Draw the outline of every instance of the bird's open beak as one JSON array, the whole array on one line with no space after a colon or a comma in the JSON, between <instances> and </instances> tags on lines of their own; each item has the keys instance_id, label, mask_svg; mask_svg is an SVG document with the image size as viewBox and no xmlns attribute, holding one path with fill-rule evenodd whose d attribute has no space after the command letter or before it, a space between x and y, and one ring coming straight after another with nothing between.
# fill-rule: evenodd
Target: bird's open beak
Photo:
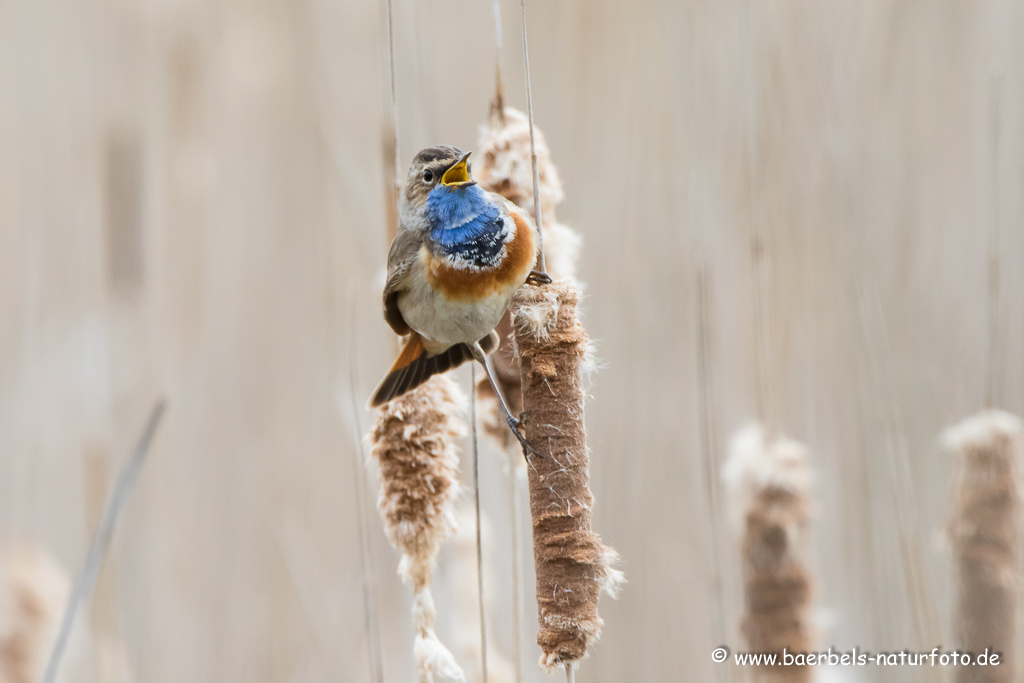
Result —
<instances>
[{"instance_id":1,"label":"bird's open beak","mask_svg":"<svg viewBox=\"0 0 1024 683\"><path fill-rule=\"evenodd\" d=\"M452 188L461 187L468 187L477 183L469 178L468 159L471 153L466 153L459 161L445 172L442 177L441 182L444 186Z\"/></svg>"}]
</instances>

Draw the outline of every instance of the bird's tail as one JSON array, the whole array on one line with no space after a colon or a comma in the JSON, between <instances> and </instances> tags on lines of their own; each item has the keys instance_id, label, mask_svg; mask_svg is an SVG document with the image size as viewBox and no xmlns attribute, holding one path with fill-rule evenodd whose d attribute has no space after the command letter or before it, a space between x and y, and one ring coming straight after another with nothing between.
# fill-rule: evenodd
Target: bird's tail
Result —
<instances>
[{"instance_id":1,"label":"bird's tail","mask_svg":"<svg viewBox=\"0 0 1024 683\"><path fill-rule=\"evenodd\" d=\"M419 334L412 332L402 349L397 359L372 396L370 406L374 408L402 395L423 384L433 375L442 373L472 359L473 355L469 345L461 342L434 356L428 353ZM489 353L495 349L499 339L494 331L479 342L485 353Z\"/></svg>"}]
</instances>

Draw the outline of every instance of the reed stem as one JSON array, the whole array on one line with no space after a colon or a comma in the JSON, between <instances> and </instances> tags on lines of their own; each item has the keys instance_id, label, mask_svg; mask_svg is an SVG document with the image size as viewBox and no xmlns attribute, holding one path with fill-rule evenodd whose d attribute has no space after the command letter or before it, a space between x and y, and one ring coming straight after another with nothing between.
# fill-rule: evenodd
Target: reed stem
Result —
<instances>
[{"instance_id":1,"label":"reed stem","mask_svg":"<svg viewBox=\"0 0 1024 683\"><path fill-rule=\"evenodd\" d=\"M364 627L367 633L368 645L368 654L372 679L377 683L383 683L383 665L375 597L374 571L367 529L363 484L364 480L362 463L365 462L365 454L362 440L360 436L363 432L359 421L360 407L357 400L356 382L355 345L353 341L349 362L351 407L353 413L357 446L353 460L353 486L355 491L357 522L360 546L364 616ZM358 329L353 320L352 328L353 332ZM350 301L350 308L354 313L355 308Z\"/></svg>"},{"instance_id":2,"label":"reed stem","mask_svg":"<svg viewBox=\"0 0 1024 683\"><path fill-rule=\"evenodd\" d=\"M988 283L988 345L985 396L985 408L993 409L999 397L999 378L998 317L1000 293L1000 256L998 172L998 161L1001 89L1001 81L996 77L991 85L990 116L990 146L991 164L988 249L987 277Z\"/></svg>"},{"instance_id":3,"label":"reed stem","mask_svg":"<svg viewBox=\"0 0 1024 683\"><path fill-rule=\"evenodd\" d=\"M91 594L116 523L128 495L134 487L166 407L166 400L160 399L155 403L131 457L119 475L115 486L109 497L85 562L76 576L42 680L43 683L53 683L57 676L79 605Z\"/></svg>"},{"instance_id":4,"label":"reed stem","mask_svg":"<svg viewBox=\"0 0 1024 683\"><path fill-rule=\"evenodd\" d=\"M394 159L394 183L393 190L395 204L399 200L402 181L400 176L401 160L399 144L397 93L395 67L395 62L393 18L392 0L387 0L387 18L389 53L390 86L392 126L392 143Z\"/></svg>"},{"instance_id":5,"label":"reed stem","mask_svg":"<svg viewBox=\"0 0 1024 683\"><path fill-rule=\"evenodd\" d=\"M493 0L493 9L495 29L495 96L491 106L491 116L496 118L497 122L503 128L506 123L504 108L504 102L502 68L502 58L503 42L500 0Z\"/></svg>"},{"instance_id":6,"label":"reed stem","mask_svg":"<svg viewBox=\"0 0 1024 683\"><path fill-rule=\"evenodd\" d=\"M885 399L880 405L880 419L884 427L886 444L888 452L885 458L894 487L893 495L901 556L907 591L911 604L914 629L921 647L940 642L933 601L925 583L920 535L920 522L918 517L917 494L911 469L909 449L904 433L902 414L889 380L894 375L883 352L889 348L883 317L877 305L869 306L866 295L862 293L857 297L869 373L876 389Z\"/></svg>"},{"instance_id":7,"label":"reed stem","mask_svg":"<svg viewBox=\"0 0 1024 683\"><path fill-rule=\"evenodd\" d=\"M538 247L537 270L546 274L546 266L543 243L543 232L539 188L540 184L535 142L534 119L529 59L525 0L520 0L525 79L527 98L527 113L529 122L532 170L533 174L534 218L537 227Z\"/></svg>"},{"instance_id":8,"label":"reed stem","mask_svg":"<svg viewBox=\"0 0 1024 683\"><path fill-rule=\"evenodd\" d=\"M758 418L764 426L769 439L778 427L777 408L773 391L772 364L773 360L771 330L771 305L769 293L770 277L770 248L769 235L765 226L761 204L759 173L760 155L758 105L759 101L754 43L754 19L755 5L752 0L746 2L747 36L746 44L747 54L748 84L747 121L749 180L749 199L751 215L750 245L754 285L756 388L755 394Z\"/></svg>"},{"instance_id":9,"label":"reed stem","mask_svg":"<svg viewBox=\"0 0 1024 683\"><path fill-rule=\"evenodd\" d=\"M709 314L709 301L710 295L706 262L701 262L698 268L697 288L697 368L700 399L698 404L700 449L703 455L706 494L711 525L712 565L711 590L714 602L711 611L711 627L716 642L725 642L724 616L725 612L722 584L722 564L719 537L721 528L716 477L719 470L716 456L717 448L715 437L710 353L711 337ZM715 667L716 677L720 682L731 679L732 668L728 667Z\"/></svg>"},{"instance_id":10,"label":"reed stem","mask_svg":"<svg viewBox=\"0 0 1024 683\"><path fill-rule=\"evenodd\" d=\"M482 683L488 683L486 616L484 593L484 571L482 547L482 521L480 493L478 432L476 408L477 404L476 385L476 366L474 362L471 366L471 384L470 407L471 429L471 443L473 458L473 475L476 529L475 534L477 570L477 584L479 603L480 646L482 669Z\"/></svg>"},{"instance_id":11,"label":"reed stem","mask_svg":"<svg viewBox=\"0 0 1024 683\"><path fill-rule=\"evenodd\" d=\"M522 575L521 540L520 535L518 482L515 457L509 457L508 489L511 524L512 581L511 592L511 597L513 605L512 617L513 639L513 670L515 683L522 683L523 679L522 664L522 645L521 641L522 609L521 587ZM511 453L507 447L505 453Z\"/></svg>"}]
</instances>

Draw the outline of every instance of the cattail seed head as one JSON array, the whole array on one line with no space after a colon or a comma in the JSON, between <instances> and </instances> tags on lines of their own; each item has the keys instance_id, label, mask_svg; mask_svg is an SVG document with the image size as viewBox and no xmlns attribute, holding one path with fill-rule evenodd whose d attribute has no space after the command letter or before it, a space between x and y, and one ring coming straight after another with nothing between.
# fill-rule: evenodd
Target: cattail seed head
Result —
<instances>
[{"instance_id":1,"label":"cattail seed head","mask_svg":"<svg viewBox=\"0 0 1024 683\"><path fill-rule=\"evenodd\" d=\"M532 211L533 203L533 179L529 121L524 113L506 106L504 127L492 116L490 124L482 129L479 144L479 162L474 165L474 176L483 188L501 195L519 206ZM539 186L541 209L545 223L556 205L564 199L564 193L558 172L551 160L549 148L541 131L534 127L535 145L540 182Z\"/></svg>"},{"instance_id":2,"label":"cattail seed head","mask_svg":"<svg viewBox=\"0 0 1024 683\"><path fill-rule=\"evenodd\" d=\"M812 644L809 616L813 584L807 564L807 537L811 517L809 499L811 481L804 446L782 437L767 441L761 426L755 425L740 431L732 442L729 457L723 468L723 477L734 499L732 507L742 515L737 521L742 534L741 546L745 604L745 613L741 627L750 651L759 653L808 652ZM753 680L762 683L801 683L810 680L810 668L802 666L755 667Z\"/></svg>"},{"instance_id":3,"label":"cattail seed head","mask_svg":"<svg viewBox=\"0 0 1024 683\"><path fill-rule=\"evenodd\" d=\"M506 107L504 127L494 116L482 129L479 144L479 160L474 166L474 177L485 190L501 195L532 215L534 210L532 163L528 116L514 108ZM553 279L575 278L582 241L581 236L571 228L557 221L555 208L564 200L564 193L559 175L542 132L535 126L535 144L538 168L544 247L547 270Z\"/></svg>"},{"instance_id":4,"label":"cattail seed head","mask_svg":"<svg viewBox=\"0 0 1024 683\"><path fill-rule=\"evenodd\" d=\"M530 454L528 472L539 616L538 643L543 651L540 664L547 669L584 658L591 643L599 637L603 623L596 608L601 589L614 595L624 580L623 573L612 567L617 555L591 529L593 498L589 486L589 455L583 418L584 396L581 386L581 366L588 346L586 334L577 318L579 291L569 279L541 287L523 287L516 295L512 306L516 345L521 363L526 437L539 454Z\"/></svg>"},{"instance_id":5,"label":"cattail seed head","mask_svg":"<svg viewBox=\"0 0 1024 683\"><path fill-rule=\"evenodd\" d=\"M976 655L986 650L1000 654L999 666L957 667L957 681L1002 683L1016 680L1017 655L1015 651L1016 611L1020 575L1019 570L1021 524L1020 465L1024 452L1024 432L1019 418L1004 412L987 410L958 424L944 433L946 448L958 458L958 472L953 491L953 510L948 530L954 556L958 597L953 621L959 647Z\"/></svg>"},{"instance_id":6,"label":"cattail seed head","mask_svg":"<svg viewBox=\"0 0 1024 683\"><path fill-rule=\"evenodd\" d=\"M499 194L532 215L534 209L532 167L529 122L525 114L513 108L504 108L504 120L494 115L482 129L479 144L479 159L474 166L474 177L485 190ZM582 241L581 236L570 227L557 222L554 209L564 198L561 181L541 131L535 127L545 257L548 272L554 279L575 278ZM514 415L522 411L519 363L510 342L512 327L507 313L496 329L501 344L492 357L497 380ZM485 412L483 424L486 432L506 448L518 443L511 436L487 378L483 376L478 384L479 395L491 401L491 409Z\"/></svg>"},{"instance_id":7,"label":"cattail seed head","mask_svg":"<svg viewBox=\"0 0 1024 683\"><path fill-rule=\"evenodd\" d=\"M456 528L455 502L458 494L458 454L455 442L467 433L464 420L466 398L448 375L437 375L423 385L379 408L371 435L371 454L379 463L381 480L378 506L384 519L387 537L402 554L399 566L399 574L414 590L412 617L416 632L414 652L421 683L431 683L434 674L462 680L463 675L454 658L438 639L434 631L435 608L429 587L439 546L454 533Z\"/></svg>"}]
</instances>

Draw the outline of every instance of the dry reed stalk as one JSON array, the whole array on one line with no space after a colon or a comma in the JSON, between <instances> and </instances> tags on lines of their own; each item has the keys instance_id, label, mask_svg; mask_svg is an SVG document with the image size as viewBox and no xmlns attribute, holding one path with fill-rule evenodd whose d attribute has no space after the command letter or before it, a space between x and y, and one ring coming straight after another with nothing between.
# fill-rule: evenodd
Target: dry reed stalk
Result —
<instances>
[{"instance_id":1,"label":"dry reed stalk","mask_svg":"<svg viewBox=\"0 0 1024 683\"><path fill-rule=\"evenodd\" d=\"M364 490L364 464L366 460L363 440L358 435L352 462L353 470L353 483L356 511L356 518L359 540L364 626L367 638L368 662L371 678L374 683L383 683L383 663L381 651L379 624L377 608L375 575L367 530L366 509ZM355 331L358 329L355 320L356 307L350 297L349 309L352 313L351 330L353 337L350 347L349 366L350 398L355 434L362 435L362 431L356 387ZM350 292L354 295L354 289Z\"/></svg>"},{"instance_id":2,"label":"dry reed stalk","mask_svg":"<svg viewBox=\"0 0 1024 683\"><path fill-rule=\"evenodd\" d=\"M505 122L504 113L504 93L502 73L502 56L503 41L500 0L493 0L492 4L495 27L495 94L491 104L490 115L495 118L502 126Z\"/></svg>"},{"instance_id":3,"label":"dry reed stalk","mask_svg":"<svg viewBox=\"0 0 1024 683\"><path fill-rule=\"evenodd\" d=\"M512 586L510 592L512 611L511 625L513 630L513 670L515 683L523 683L522 666L522 647L521 643L522 605L521 587L523 574L522 567L520 511L519 502L519 459L514 456L506 461L507 487L510 521L510 551L512 556L511 569ZM509 454L508 448L505 453Z\"/></svg>"},{"instance_id":4,"label":"dry reed stalk","mask_svg":"<svg viewBox=\"0 0 1024 683\"><path fill-rule=\"evenodd\" d=\"M123 643L115 636L119 631L116 594L117 581L113 566L108 564L99 574L89 610L90 621L98 663L104 682L111 683L130 681L132 677ZM94 443L87 451L85 460L87 517L90 529L98 531L102 518L103 507L110 479L110 468L109 455L104 447Z\"/></svg>"},{"instance_id":5,"label":"dry reed stalk","mask_svg":"<svg viewBox=\"0 0 1024 683\"><path fill-rule=\"evenodd\" d=\"M1015 651L1016 609L1018 595L1021 523L1020 462L1024 454L1024 432L1019 418L1005 412L986 410L948 429L943 436L946 448L958 458L958 472L953 493L953 513L948 529L955 560L958 596L954 619L959 648L977 655L987 650L1001 654L998 666L957 667L956 680L961 683L1001 683L1016 680L1017 658Z\"/></svg>"},{"instance_id":6,"label":"dry reed stalk","mask_svg":"<svg viewBox=\"0 0 1024 683\"><path fill-rule=\"evenodd\" d=\"M710 617L712 636L716 642L726 642L726 631L724 617L726 613L722 582L722 557L720 540L721 522L717 475L719 471L715 419L715 405L711 367L710 351L712 347L710 312L710 283L706 262L700 260L697 274L696 320L697 336L697 361L696 365L700 398L698 405L699 443L704 465L705 487L710 525L712 570L709 585L713 600ZM732 667L715 667L716 681L732 680Z\"/></svg>"},{"instance_id":7,"label":"dry reed stalk","mask_svg":"<svg viewBox=\"0 0 1024 683\"><path fill-rule=\"evenodd\" d=\"M480 576L477 552L478 545L475 531L475 510L464 504L458 511L458 530L450 542L444 574L445 597L451 597L453 621L458 627L453 638L453 649L464 664L468 681L482 681L483 660L480 644L480 635L476 625L481 613L479 593L466 588L477 584ZM492 639L487 639L486 664L489 683L513 683L515 679L512 663L506 658ZM483 556L482 572L486 585L495 585L492 556L486 552ZM488 518L484 514L479 527L485 546L490 547L493 534ZM489 595L484 596L485 613L493 614L492 601ZM492 622L488 619L488 633Z\"/></svg>"},{"instance_id":8,"label":"dry reed stalk","mask_svg":"<svg viewBox=\"0 0 1024 683\"><path fill-rule=\"evenodd\" d=\"M601 589L614 596L624 579L622 572L612 568L616 553L602 544L598 535L591 530L593 498L589 488L589 461L584 424L584 394L581 388L581 372L587 349L587 336L576 315L580 292L570 279L539 287L524 287L516 294L512 306L516 345L521 362L526 436L537 452L529 457L528 471L540 631L537 640L543 651L539 664L546 669L581 660L598 637L603 623L596 609Z\"/></svg>"},{"instance_id":9,"label":"dry reed stalk","mask_svg":"<svg viewBox=\"0 0 1024 683\"><path fill-rule=\"evenodd\" d=\"M20 548L10 554L0 575L0 683L35 683L39 679L56 635L61 616L70 591L70 580L66 573L47 557L32 549Z\"/></svg>"},{"instance_id":10,"label":"dry reed stalk","mask_svg":"<svg viewBox=\"0 0 1024 683\"><path fill-rule=\"evenodd\" d=\"M520 0L520 9L525 85L527 104L527 116L530 142L531 158L531 168L533 176L534 204L533 217L536 224L537 252L537 260L536 269L542 273L547 273L543 231L543 216L539 191L540 184L538 158L536 151L535 119L533 112L533 103L528 41L528 32L526 14L525 0Z\"/></svg>"},{"instance_id":11,"label":"dry reed stalk","mask_svg":"<svg viewBox=\"0 0 1024 683\"><path fill-rule=\"evenodd\" d=\"M989 143L991 170L989 205L988 246L987 265L987 315L988 319L987 334L988 346L986 360L985 407L991 409L995 404L1001 389L1000 346L999 321L1001 252L1000 247L999 196L999 153L1000 109L1002 85L1000 78L994 78L990 88L990 110Z\"/></svg>"},{"instance_id":12,"label":"dry reed stalk","mask_svg":"<svg viewBox=\"0 0 1024 683\"><path fill-rule=\"evenodd\" d=\"M478 159L474 166L474 178L488 191L497 193L531 213L534 202L529 123L526 114L511 107L505 107L503 111L505 121L501 122L496 111L492 111L487 124L480 132ZM542 215L547 229L547 223L555 218L554 209L565 197L558 171L551 160L550 151L539 128L535 128L535 143L538 161L539 187Z\"/></svg>"},{"instance_id":13,"label":"dry reed stalk","mask_svg":"<svg viewBox=\"0 0 1024 683\"><path fill-rule=\"evenodd\" d=\"M103 560L110 543L116 523L131 492L137 481L166 408L166 401L159 398L154 405L133 452L128 461L122 468L108 497L84 563L77 573L41 680L45 683L53 683L57 680L63 658L71 637L79 606L92 595Z\"/></svg>"},{"instance_id":14,"label":"dry reed stalk","mask_svg":"<svg viewBox=\"0 0 1024 683\"><path fill-rule=\"evenodd\" d=\"M390 126L386 127L384 139L384 168L386 176L386 185L392 186L393 201L389 203L396 207L403 182L401 171L401 158L398 134L398 111L395 66L394 14L392 0L386 0L386 14L388 41L388 55L390 98ZM394 219L397 225L397 212ZM393 234L388 236L393 239Z\"/></svg>"},{"instance_id":15,"label":"dry reed stalk","mask_svg":"<svg viewBox=\"0 0 1024 683\"><path fill-rule=\"evenodd\" d=\"M913 626L918 639L917 644L922 650L941 640L937 626L936 610L925 579L923 553L920 542L921 526L918 516L917 495L905 430L905 421L890 380L895 374L890 364L891 356L887 329L877 293L870 296L863 290L858 295L862 337L869 376L878 393L886 400L874 402L879 409L887 453L885 459L893 486L892 493L899 539L899 549L907 594L911 602Z\"/></svg>"},{"instance_id":16,"label":"dry reed stalk","mask_svg":"<svg viewBox=\"0 0 1024 683\"><path fill-rule=\"evenodd\" d=\"M474 178L488 191L499 194L531 214L534 202L529 123L525 113L510 107L504 107L504 122L493 111L486 126L482 128L479 142L478 161L473 165ZM547 272L555 279L575 277L581 238L573 229L557 222L556 207L565 199L562 183L543 134L539 128L534 129L538 168L540 205L544 232L544 244Z\"/></svg>"},{"instance_id":17,"label":"dry reed stalk","mask_svg":"<svg viewBox=\"0 0 1024 683\"><path fill-rule=\"evenodd\" d=\"M741 546L744 582L745 612L741 626L750 652L781 654L784 648L790 653L809 652L812 644L811 629L808 622L813 585L812 575L806 564L808 527L810 522L809 492L811 481L804 446L779 436L767 443L762 426L754 425L740 431L734 438L722 475L734 498L733 510L743 518L736 520L742 532ZM755 667L752 679L758 683L793 683L809 681L812 674L808 666Z\"/></svg>"},{"instance_id":18,"label":"dry reed stalk","mask_svg":"<svg viewBox=\"0 0 1024 683\"><path fill-rule=\"evenodd\" d=\"M494 105L479 140L479 159L474 165L474 176L483 188L500 195L527 211L532 211L534 200L529 121L525 114L513 108ZM555 208L564 198L561 181L543 134L535 127L534 132L538 167L540 203L544 228L544 246L548 271L553 279L575 278L582 237L571 228L556 221ZM522 410L520 376L518 362L510 341L512 329L507 313L497 327L501 345L492 356L498 380L514 415ZM508 430L490 384L485 377L478 384L479 395L488 399L491 406L485 415L484 426L486 432L506 448L518 445Z\"/></svg>"},{"instance_id":19,"label":"dry reed stalk","mask_svg":"<svg viewBox=\"0 0 1024 683\"><path fill-rule=\"evenodd\" d=\"M455 503L458 493L458 456L455 441L467 434L464 420L466 398L448 375L437 375L417 389L379 408L371 434L371 455L379 462L381 482L378 503L389 540L402 554L398 573L414 590L413 621L416 632L414 650L420 683L430 683L435 675L463 680L463 673L452 655L439 640L434 630L435 611L430 585L439 546L456 531Z\"/></svg>"},{"instance_id":20,"label":"dry reed stalk","mask_svg":"<svg viewBox=\"0 0 1024 683\"><path fill-rule=\"evenodd\" d=\"M479 445L477 419L475 385L476 381L475 376L476 368L474 363L471 367L471 396L470 401L471 413L471 437L475 517L475 544L477 567L477 584L478 594L480 646L479 651L483 683L488 683L488 648L486 611L484 585L484 575L482 515L480 493L479 460Z\"/></svg>"}]
</instances>

